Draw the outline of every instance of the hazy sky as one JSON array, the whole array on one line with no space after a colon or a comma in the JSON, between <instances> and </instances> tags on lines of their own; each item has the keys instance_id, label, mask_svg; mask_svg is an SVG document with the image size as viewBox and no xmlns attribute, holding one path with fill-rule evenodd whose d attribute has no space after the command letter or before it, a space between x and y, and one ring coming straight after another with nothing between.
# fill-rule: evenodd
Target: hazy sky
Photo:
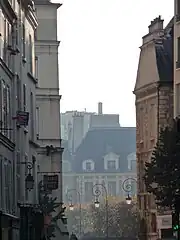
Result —
<instances>
[{"instance_id":1,"label":"hazy sky","mask_svg":"<svg viewBox=\"0 0 180 240\"><path fill-rule=\"evenodd\" d=\"M61 43L59 50L60 82L60 89L62 96L61 107L61 111L72 110L78 110L97 111L97 102L102 100L104 113L119 113L121 126L135 126L135 116L134 97L132 92L135 84L139 53L139 48L142 42L142 36L146 34L151 20L160 15L165 19L166 25L173 15L173 0L61 0L63 4L59 10L58 15L58 32Z\"/></svg>"}]
</instances>

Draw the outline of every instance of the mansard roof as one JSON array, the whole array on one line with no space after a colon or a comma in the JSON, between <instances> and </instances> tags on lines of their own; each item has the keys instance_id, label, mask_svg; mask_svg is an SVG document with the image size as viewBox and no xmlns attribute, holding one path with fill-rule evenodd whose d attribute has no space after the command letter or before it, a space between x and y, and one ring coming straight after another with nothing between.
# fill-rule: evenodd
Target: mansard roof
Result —
<instances>
[{"instance_id":1,"label":"mansard roof","mask_svg":"<svg viewBox=\"0 0 180 240\"><path fill-rule=\"evenodd\" d=\"M173 80L173 33L174 23L173 19L172 19L164 30L165 34L164 33L164 38L159 42L155 42L156 58L157 65L159 76L159 81L166 82L172 82Z\"/></svg>"},{"instance_id":2,"label":"mansard roof","mask_svg":"<svg viewBox=\"0 0 180 240\"><path fill-rule=\"evenodd\" d=\"M134 91L135 94L140 90L147 86L149 86L155 83L165 83L172 84L173 80L173 45L174 37L173 33L174 25L174 19L172 18L171 20L164 29L160 30L159 35L155 36L149 34L147 37L152 36L142 45L140 54L136 80Z\"/></svg>"},{"instance_id":3,"label":"mansard roof","mask_svg":"<svg viewBox=\"0 0 180 240\"><path fill-rule=\"evenodd\" d=\"M82 172L82 162L85 160L91 160L95 163L95 167L94 172L104 172L104 156L110 153L116 154L119 158L119 168L116 170L119 172L123 172L127 171L128 167L128 163L127 156L132 153L136 152L136 127L118 127L112 128L94 128L88 131L85 137L76 151L74 160L72 162L72 167L73 171L78 172Z\"/></svg>"}]
</instances>

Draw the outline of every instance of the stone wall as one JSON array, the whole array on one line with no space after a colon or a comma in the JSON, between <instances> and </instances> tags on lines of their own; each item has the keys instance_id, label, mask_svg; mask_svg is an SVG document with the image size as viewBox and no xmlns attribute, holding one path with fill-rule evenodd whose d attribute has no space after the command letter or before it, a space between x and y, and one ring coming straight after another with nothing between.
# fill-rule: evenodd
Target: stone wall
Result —
<instances>
[{"instance_id":1,"label":"stone wall","mask_svg":"<svg viewBox=\"0 0 180 240\"><path fill-rule=\"evenodd\" d=\"M158 123L159 129L159 130L164 127L172 124L173 116L173 85L167 85L165 86L160 86L159 91L159 106L158 117L159 125Z\"/></svg>"}]
</instances>

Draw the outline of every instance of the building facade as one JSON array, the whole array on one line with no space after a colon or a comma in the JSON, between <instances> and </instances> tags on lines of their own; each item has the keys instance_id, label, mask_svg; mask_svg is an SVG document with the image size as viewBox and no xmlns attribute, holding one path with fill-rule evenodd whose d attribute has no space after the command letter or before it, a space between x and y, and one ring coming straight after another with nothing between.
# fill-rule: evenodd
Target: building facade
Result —
<instances>
[{"instance_id":1,"label":"building facade","mask_svg":"<svg viewBox=\"0 0 180 240\"><path fill-rule=\"evenodd\" d=\"M37 20L35 15L33 1L3 0L0 3L0 179L0 191L1 195L0 202L0 207L1 211L0 216L0 239L19 239L19 235L17 219L19 218L18 202L29 203L37 203L37 189L35 188L30 194L25 187L25 179L28 173L27 165L30 161L35 167L37 156L37 145L34 137L36 132L35 117L36 95L35 97L37 80L36 79L35 64L34 33L37 26ZM30 173L35 177L34 172Z\"/></svg>"},{"instance_id":2,"label":"building facade","mask_svg":"<svg viewBox=\"0 0 180 240\"><path fill-rule=\"evenodd\" d=\"M174 20L174 117L179 116L180 114L180 106L179 102L180 96L180 1L178 0L174 0L174 10L175 8L174 17L175 15Z\"/></svg>"},{"instance_id":3,"label":"building facade","mask_svg":"<svg viewBox=\"0 0 180 240\"><path fill-rule=\"evenodd\" d=\"M120 201L124 201L128 193L123 190L123 185L124 181L132 186L132 188L129 194L136 197L136 167L135 138L135 128L117 127L111 128L98 127L100 128L91 128L88 132L77 149L74 153L73 157L68 159L71 156L66 149L63 159L63 172L64 202L68 202L67 193L69 189L75 189L80 192L82 204L90 204L94 200L93 191L93 186L96 184L103 184L107 191L108 197ZM73 201L78 201L76 192L75 194L74 192ZM106 193L102 190L102 198Z\"/></svg>"},{"instance_id":4,"label":"building facade","mask_svg":"<svg viewBox=\"0 0 180 240\"><path fill-rule=\"evenodd\" d=\"M57 11L62 4L52 2L48 0L35 0L35 9L38 22L38 26L35 35L35 43L36 61L38 82L36 86L36 110L37 128L36 137L39 145L38 154L38 182L44 179L44 177L58 177L58 188L52 191L52 196L57 198L58 203L62 203L62 155L63 149L61 146L60 117L60 101L61 97L59 93L59 77L58 54L59 42L57 38ZM61 219L58 220L58 225L61 231L56 231L56 238L62 237L62 235L67 235L67 229L64 225Z\"/></svg>"},{"instance_id":5,"label":"building facade","mask_svg":"<svg viewBox=\"0 0 180 240\"><path fill-rule=\"evenodd\" d=\"M136 97L136 122L137 126L136 131L136 143L137 165L138 193L138 204L141 214L141 218L145 220L147 227L147 235L148 239L153 239L157 238L157 209L152 195L147 192L145 186L143 178L144 174L145 162L151 161L151 155L157 140L160 128L165 126L171 124L173 117L173 51L174 29L174 20L173 18L165 28L163 26L163 21L160 16L154 19L149 26L149 33L143 37L143 43L140 49L140 56L134 93ZM144 234L141 228L141 234Z\"/></svg>"}]
</instances>

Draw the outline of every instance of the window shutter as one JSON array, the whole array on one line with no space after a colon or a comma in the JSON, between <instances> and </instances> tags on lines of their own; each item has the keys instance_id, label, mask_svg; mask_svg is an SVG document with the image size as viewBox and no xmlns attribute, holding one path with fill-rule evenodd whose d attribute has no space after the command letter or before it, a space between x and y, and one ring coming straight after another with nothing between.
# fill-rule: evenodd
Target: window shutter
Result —
<instances>
[{"instance_id":1,"label":"window shutter","mask_svg":"<svg viewBox=\"0 0 180 240\"><path fill-rule=\"evenodd\" d=\"M3 115L3 96L2 83L2 79L0 79L0 128L2 128L3 122L2 123Z\"/></svg>"},{"instance_id":2,"label":"window shutter","mask_svg":"<svg viewBox=\"0 0 180 240\"><path fill-rule=\"evenodd\" d=\"M8 123L7 119L8 121L7 114L7 89L4 83L3 85L3 116L4 114L3 119L3 127L5 128L4 132L7 132L7 128L8 126L7 121Z\"/></svg>"}]
</instances>

